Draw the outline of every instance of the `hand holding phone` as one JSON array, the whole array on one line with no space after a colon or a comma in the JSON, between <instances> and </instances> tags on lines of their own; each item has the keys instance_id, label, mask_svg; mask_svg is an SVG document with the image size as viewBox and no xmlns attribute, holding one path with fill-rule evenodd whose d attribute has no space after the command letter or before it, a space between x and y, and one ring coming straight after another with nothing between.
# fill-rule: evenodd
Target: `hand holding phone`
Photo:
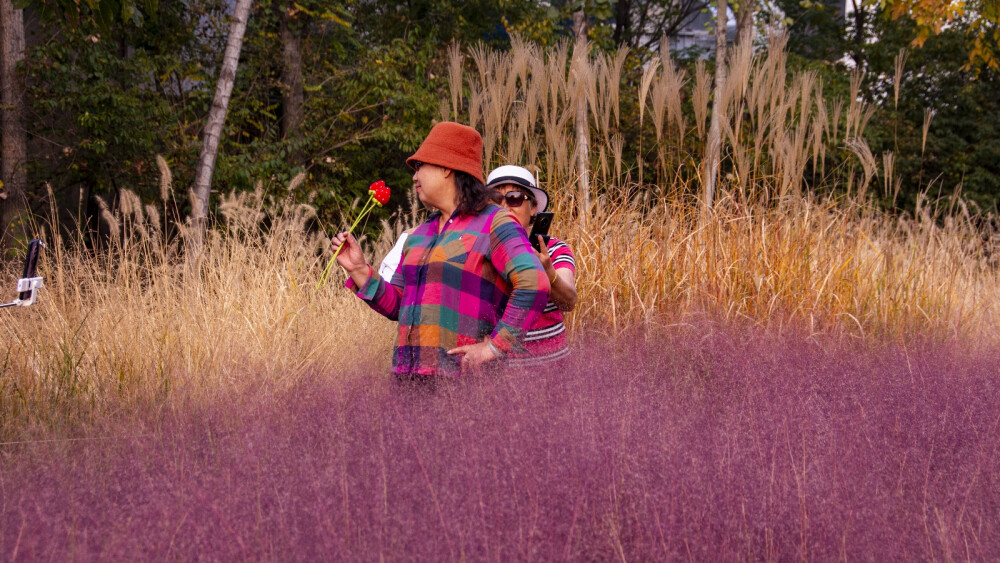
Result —
<instances>
[{"instance_id":1,"label":"hand holding phone","mask_svg":"<svg viewBox=\"0 0 1000 563\"><path fill-rule=\"evenodd\" d=\"M554 215L552 212L539 212L534 217L531 230L528 239L532 246L536 252L542 252L539 244L538 237L541 236L547 245L549 238L548 232Z\"/></svg>"}]
</instances>

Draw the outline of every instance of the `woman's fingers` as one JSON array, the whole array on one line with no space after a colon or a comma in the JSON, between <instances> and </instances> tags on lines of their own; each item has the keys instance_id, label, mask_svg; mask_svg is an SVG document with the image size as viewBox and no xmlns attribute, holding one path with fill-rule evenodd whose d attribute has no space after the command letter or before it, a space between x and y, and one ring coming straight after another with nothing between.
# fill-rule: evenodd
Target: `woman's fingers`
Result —
<instances>
[{"instance_id":1,"label":"woman's fingers","mask_svg":"<svg viewBox=\"0 0 1000 563\"><path fill-rule=\"evenodd\" d=\"M485 337L483 342L461 346L448 350L447 354L456 355L462 355L461 364L463 372L467 370L474 370L486 363L497 359L496 355L490 348L488 342L489 337Z\"/></svg>"},{"instance_id":2,"label":"woman's fingers","mask_svg":"<svg viewBox=\"0 0 1000 563\"><path fill-rule=\"evenodd\" d=\"M538 235L539 245L540 250L536 252L537 255L543 267L547 270L551 260L548 254L547 247L541 235Z\"/></svg>"},{"instance_id":3,"label":"woman's fingers","mask_svg":"<svg viewBox=\"0 0 1000 563\"><path fill-rule=\"evenodd\" d=\"M364 256L353 236L347 232L342 232L331 239L331 243L332 247L337 254L337 262L350 271L352 268L359 267L365 264L364 260Z\"/></svg>"},{"instance_id":4,"label":"woman's fingers","mask_svg":"<svg viewBox=\"0 0 1000 563\"><path fill-rule=\"evenodd\" d=\"M349 242L353 242L353 237L349 233L345 231L337 234L332 240L333 244L336 246L342 245L345 241Z\"/></svg>"}]
</instances>

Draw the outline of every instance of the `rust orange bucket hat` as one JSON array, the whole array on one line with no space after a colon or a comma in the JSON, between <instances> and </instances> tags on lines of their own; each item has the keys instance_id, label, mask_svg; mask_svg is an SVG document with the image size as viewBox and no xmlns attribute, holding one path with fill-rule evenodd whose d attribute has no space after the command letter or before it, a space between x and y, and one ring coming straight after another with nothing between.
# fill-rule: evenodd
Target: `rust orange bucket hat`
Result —
<instances>
[{"instance_id":1,"label":"rust orange bucket hat","mask_svg":"<svg viewBox=\"0 0 1000 563\"><path fill-rule=\"evenodd\" d=\"M484 182L482 157L483 147L481 135L474 128L453 122L440 122L433 127L417 151L405 161L412 168L414 161L422 162L468 173L481 182Z\"/></svg>"}]
</instances>

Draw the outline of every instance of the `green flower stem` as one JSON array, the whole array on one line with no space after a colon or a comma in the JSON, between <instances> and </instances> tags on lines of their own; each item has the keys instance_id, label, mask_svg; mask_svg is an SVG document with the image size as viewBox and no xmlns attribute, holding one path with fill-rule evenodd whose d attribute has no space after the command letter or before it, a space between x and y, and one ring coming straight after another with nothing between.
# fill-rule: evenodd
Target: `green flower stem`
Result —
<instances>
[{"instance_id":1,"label":"green flower stem","mask_svg":"<svg viewBox=\"0 0 1000 563\"><path fill-rule=\"evenodd\" d=\"M353 223L347 233L351 234L356 226L376 205L381 206L379 202L374 199L374 192L371 192L370 198L366 203L362 210ZM341 244L322 272L320 281L317 285L317 289L320 289L326 285L329 276L336 259L344 245Z\"/></svg>"}]
</instances>

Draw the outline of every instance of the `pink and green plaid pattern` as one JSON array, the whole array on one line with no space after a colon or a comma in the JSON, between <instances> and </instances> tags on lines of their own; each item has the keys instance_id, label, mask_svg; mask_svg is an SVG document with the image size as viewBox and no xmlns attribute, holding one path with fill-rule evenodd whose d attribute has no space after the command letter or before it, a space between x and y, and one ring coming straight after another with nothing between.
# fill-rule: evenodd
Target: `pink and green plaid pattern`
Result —
<instances>
[{"instance_id":1,"label":"pink and green plaid pattern","mask_svg":"<svg viewBox=\"0 0 1000 563\"><path fill-rule=\"evenodd\" d=\"M451 217L443 231L439 231L439 214L435 213L406 239L402 260L389 283L374 273L364 286L357 288L349 278L346 284L375 311L399 323L399 332L393 360L393 371L399 373L461 375L460 357L446 354L450 348L481 341L488 335L496 347L503 352L523 352L525 334L540 316L548 300L549 283L539 261L527 241L525 231L505 210L491 204L476 216Z\"/></svg>"}]
</instances>

